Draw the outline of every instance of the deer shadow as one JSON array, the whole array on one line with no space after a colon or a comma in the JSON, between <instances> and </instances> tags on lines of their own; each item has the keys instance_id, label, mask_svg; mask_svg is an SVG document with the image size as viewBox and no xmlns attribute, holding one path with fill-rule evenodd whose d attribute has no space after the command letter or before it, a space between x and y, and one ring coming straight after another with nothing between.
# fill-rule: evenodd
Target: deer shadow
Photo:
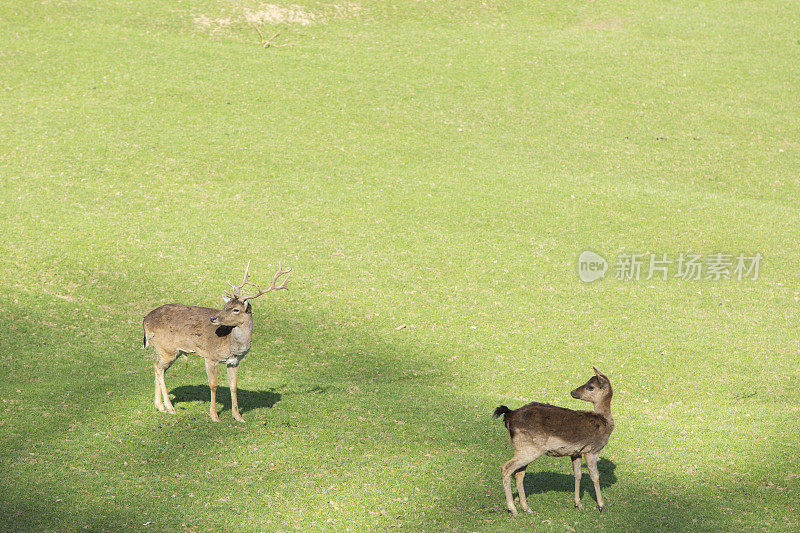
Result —
<instances>
[{"instance_id":1,"label":"deer shadow","mask_svg":"<svg viewBox=\"0 0 800 533\"><path fill-rule=\"evenodd\" d=\"M238 388L237 395L239 409L242 414L258 408L271 408L281 400L282 396L273 390L263 391L254 391ZM209 403L211 399L209 385L181 385L169 391L175 397L171 402L176 406L185 402L199 401ZM219 386L217 390L216 401L222 404L223 410L230 410L232 406L230 388Z\"/></svg>"},{"instance_id":2,"label":"deer shadow","mask_svg":"<svg viewBox=\"0 0 800 533\"><path fill-rule=\"evenodd\" d=\"M526 474L524 481L525 491L529 494L538 494L553 491L574 493L574 478L572 474L557 473L550 471L539 471ZM599 482L602 490L616 483L617 478L614 472L616 465L613 461L605 458L598 459ZM593 495L593 485L584 464L580 493L582 497L588 487ZM571 469L571 465L565 457L563 463Z\"/></svg>"}]
</instances>

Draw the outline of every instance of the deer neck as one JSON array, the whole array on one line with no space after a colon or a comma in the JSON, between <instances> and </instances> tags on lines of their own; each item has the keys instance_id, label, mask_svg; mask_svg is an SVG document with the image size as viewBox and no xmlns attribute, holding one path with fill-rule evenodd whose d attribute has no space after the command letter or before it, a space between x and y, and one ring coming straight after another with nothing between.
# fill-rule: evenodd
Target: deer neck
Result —
<instances>
[{"instance_id":1,"label":"deer neck","mask_svg":"<svg viewBox=\"0 0 800 533\"><path fill-rule=\"evenodd\" d=\"M233 328L230 338L231 347L231 353L235 355L244 355L250 350L252 343L253 323L251 317L242 324Z\"/></svg>"},{"instance_id":2,"label":"deer neck","mask_svg":"<svg viewBox=\"0 0 800 533\"><path fill-rule=\"evenodd\" d=\"M611 398L607 397L602 400L594 405L594 412L602 416L609 422L609 426L613 429L614 423L613 417L611 411Z\"/></svg>"}]
</instances>

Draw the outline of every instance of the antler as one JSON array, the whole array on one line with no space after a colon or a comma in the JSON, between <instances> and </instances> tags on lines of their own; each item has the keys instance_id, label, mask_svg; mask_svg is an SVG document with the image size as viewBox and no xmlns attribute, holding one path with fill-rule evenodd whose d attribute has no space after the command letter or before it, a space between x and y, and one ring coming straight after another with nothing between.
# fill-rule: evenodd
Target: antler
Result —
<instances>
[{"instance_id":1,"label":"antler","mask_svg":"<svg viewBox=\"0 0 800 533\"><path fill-rule=\"evenodd\" d=\"M242 283L239 285L235 285L227 281L228 285L230 285L232 289L232 293L225 291L226 294L232 298L239 298L241 289L248 283L249 275L249 270L250 264L252 260L249 260L243 277Z\"/></svg>"},{"instance_id":2,"label":"antler","mask_svg":"<svg viewBox=\"0 0 800 533\"><path fill-rule=\"evenodd\" d=\"M285 289L290 280L288 276L283 280L282 284L276 285L277 280L282 276L292 271L291 265L288 269L283 270L279 261L279 267L270 285L267 289L261 289L260 286L254 283L247 281L247 272L246 272L244 281L239 288L240 289L245 285L250 285L255 287L259 291L257 294L240 298L242 301L254 299L266 293L276 290ZM248 267L249 269L249 262Z\"/></svg>"}]
</instances>

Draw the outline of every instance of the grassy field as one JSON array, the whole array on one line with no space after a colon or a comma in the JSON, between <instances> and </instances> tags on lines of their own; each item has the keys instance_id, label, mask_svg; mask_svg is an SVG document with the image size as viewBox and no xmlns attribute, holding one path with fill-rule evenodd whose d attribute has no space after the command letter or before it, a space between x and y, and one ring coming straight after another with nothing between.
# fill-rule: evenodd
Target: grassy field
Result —
<instances>
[{"instance_id":1,"label":"grassy field","mask_svg":"<svg viewBox=\"0 0 800 533\"><path fill-rule=\"evenodd\" d=\"M0 530L341 530L574 531L797 530L800 526L800 372L797 317L800 294L800 4L796 2L671 2L357 1L340 4L299 0L274 6L254 0L8 0L0 5L0 292L3 326L0 341ZM219 424L208 419L209 394L201 358L179 361L165 376L178 412L174 417L154 410L151 353L141 349L141 317L155 306L174 301L211 307L252 257L254 279L267 282L281 260L294 266L291 288L255 301L255 345L241 366L239 400L246 423L232 421L229 393L221 371ZM573 508L569 460L543 457L530 466L526 484L534 514L513 518L505 511L498 467L512 455L506 430L489 415L501 402L513 408L534 400L585 409L567 393L590 377L593 364L613 380L616 431L601 456L601 480L609 512L599 515L588 475L583 478L584 511ZM762 254L758 279L697 280L667 279L616 280L614 259L631 253L679 255ZM611 264L606 278L589 284L579 280L577 260L583 250L597 251ZM254 25L277 45L264 48Z\"/></svg>"}]
</instances>

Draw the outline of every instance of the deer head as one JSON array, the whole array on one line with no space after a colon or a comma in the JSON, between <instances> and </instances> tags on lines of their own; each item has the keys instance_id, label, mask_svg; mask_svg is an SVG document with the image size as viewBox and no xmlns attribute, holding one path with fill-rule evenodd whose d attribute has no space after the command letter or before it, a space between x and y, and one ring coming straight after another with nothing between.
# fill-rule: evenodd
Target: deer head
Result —
<instances>
[{"instance_id":1,"label":"deer head","mask_svg":"<svg viewBox=\"0 0 800 533\"><path fill-rule=\"evenodd\" d=\"M242 301L237 298L224 298L225 304L223 308L214 316L210 320L212 324L218 325L235 327L244 324L252 314L252 310L250 304L246 301Z\"/></svg>"},{"instance_id":2,"label":"deer head","mask_svg":"<svg viewBox=\"0 0 800 533\"><path fill-rule=\"evenodd\" d=\"M583 400L595 404L605 399L610 399L613 393L610 381L608 377L594 367L595 375L590 378L588 382L571 392L572 398Z\"/></svg>"}]
</instances>

